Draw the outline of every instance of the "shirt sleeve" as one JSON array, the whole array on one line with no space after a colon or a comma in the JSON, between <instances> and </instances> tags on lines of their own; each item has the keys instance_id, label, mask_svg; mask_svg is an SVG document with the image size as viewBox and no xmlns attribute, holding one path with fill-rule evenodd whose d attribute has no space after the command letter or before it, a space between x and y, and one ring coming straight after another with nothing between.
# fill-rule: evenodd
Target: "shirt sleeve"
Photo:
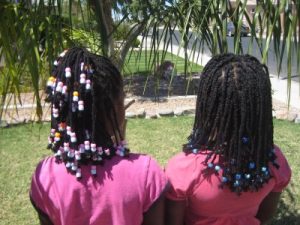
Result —
<instances>
[{"instance_id":1,"label":"shirt sleeve","mask_svg":"<svg viewBox=\"0 0 300 225\"><path fill-rule=\"evenodd\" d=\"M279 168L278 169L272 166L271 168L271 172L275 180L275 186L272 191L273 192L280 192L289 184L291 177L291 169L286 159L281 150L277 147L275 147L275 153L277 157L276 162L279 166Z\"/></svg>"},{"instance_id":2,"label":"shirt sleeve","mask_svg":"<svg viewBox=\"0 0 300 225\"><path fill-rule=\"evenodd\" d=\"M180 201L187 200L188 197L192 192L193 175L195 170L194 166L195 166L191 157L186 156L182 153L180 153L180 154L172 158L169 162L166 168L166 174L169 181L170 185L166 194L166 198L176 201Z\"/></svg>"},{"instance_id":3,"label":"shirt sleeve","mask_svg":"<svg viewBox=\"0 0 300 225\"><path fill-rule=\"evenodd\" d=\"M165 175L161 168L159 166L156 161L150 158L146 174L145 185L145 199L143 207L143 211L146 212L157 199L161 196L165 189L167 184L167 180Z\"/></svg>"},{"instance_id":4,"label":"shirt sleeve","mask_svg":"<svg viewBox=\"0 0 300 225\"><path fill-rule=\"evenodd\" d=\"M32 177L31 183L30 194L30 198L36 208L43 213L49 216L53 214L53 208L49 203L50 201L51 203L50 198L53 194L54 193L50 193L51 188L51 181L47 173L45 173L46 169L45 170L46 165L45 161L41 161L38 165L35 172Z\"/></svg>"}]
</instances>

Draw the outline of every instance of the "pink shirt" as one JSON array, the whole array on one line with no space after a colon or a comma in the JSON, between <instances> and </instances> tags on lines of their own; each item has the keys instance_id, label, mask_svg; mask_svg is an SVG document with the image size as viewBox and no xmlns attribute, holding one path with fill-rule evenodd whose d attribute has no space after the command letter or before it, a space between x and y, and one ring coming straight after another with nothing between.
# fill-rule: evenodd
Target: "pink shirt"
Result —
<instances>
[{"instance_id":1,"label":"pink shirt","mask_svg":"<svg viewBox=\"0 0 300 225\"><path fill-rule=\"evenodd\" d=\"M220 182L220 176L214 175L204 178L202 171L207 167L201 163L206 159L206 153L194 154L189 154L181 153L172 158L169 162L166 169L166 174L170 181L172 187L167 194L167 198L174 200L186 200L185 224L190 225L257 225L261 222L255 218L260 204L265 197L271 192L280 192L286 187L290 180L291 174L290 168L285 158L279 148L276 148L275 153L277 156L276 162L281 166L278 170L271 165L270 170L273 177L264 187L257 192L244 192L239 196L231 191L227 188L219 188Z\"/></svg>"},{"instance_id":2,"label":"pink shirt","mask_svg":"<svg viewBox=\"0 0 300 225\"><path fill-rule=\"evenodd\" d=\"M32 178L30 195L35 205L41 210L48 215L51 221L56 225L84 225L82 224L97 225L101 224L110 225L141 225L143 218L143 213L147 211L152 204L157 200L163 191L166 185L166 178L156 162L148 156L137 154L130 154L130 158L123 158L116 156L109 160L105 161L104 166L97 166L97 177L93 178L90 174L90 166L82 167L82 179L78 182L75 176L67 172L64 163L56 164L54 158L50 157L40 162Z\"/></svg>"}]
</instances>

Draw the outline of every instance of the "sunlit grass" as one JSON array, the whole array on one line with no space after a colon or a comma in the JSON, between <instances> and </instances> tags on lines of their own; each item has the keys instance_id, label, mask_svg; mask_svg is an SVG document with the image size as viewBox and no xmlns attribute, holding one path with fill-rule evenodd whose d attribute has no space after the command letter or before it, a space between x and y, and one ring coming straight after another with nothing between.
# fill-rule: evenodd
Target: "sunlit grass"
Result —
<instances>
[{"instance_id":1,"label":"sunlit grass","mask_svg":"<svg viewBox=\"0 0 300 225\"><path fill-rule=\"evenodd\" d=\"M158 51L157 55L155 56L148 51L131 51L133 52L129 52L127 56L126 55L125 65L123 69L123 74L126 76L132 74L142 74L147 75L156 68L155 66L151 64L153 60L154 57L156 57L157 62L166 61L170 61L174 64L177 74L180 74L184 72L184 67L185 63L184 58L182 58L171 53L166 53L164 56L162 51ZM199 65L191 62L188 62L188 68L187 72L190 73L198 73L202 70L202 66Z\"/></svg>"}]
</instances>

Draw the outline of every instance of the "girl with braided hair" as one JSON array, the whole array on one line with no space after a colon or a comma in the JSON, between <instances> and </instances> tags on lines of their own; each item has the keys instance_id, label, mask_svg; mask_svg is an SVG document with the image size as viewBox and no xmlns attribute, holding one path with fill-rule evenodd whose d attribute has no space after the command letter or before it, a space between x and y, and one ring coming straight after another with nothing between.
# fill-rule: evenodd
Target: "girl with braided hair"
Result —
<instances>
[{"instance_id":1,"label":"girl with braided hair","mask_svg":"<svg viewBox=\"0 0 300 225\"><path fill-rule=\"evenodd\" d=\"M129 153L125 139L125 114L123 84L121 74L107 58L93 54L82 48L72 48L62 54L55 62L53 72L47 83L47 100L51 102L51 131L49 137L48 148L52 150L55 155L45 159L39 163L32 178L30 197L32 203L38 213L42 225L77 225L97 224L118 225L163 224L164 216L164 208L163 191L166 185L165 175L154 160L145 155Z\"/></svg>"},{"instance_id":2,"label":"girl with braided hair","mask_svg":"<svg viewBox=\"0 0 300 225\"><path fill-rule=\"evenodd\" d=\"M271 95L271 86L267 67L263 65L255 58L249 55L222 54L212 58L204 68L200 78L196 109L196 114L192 132L188 139L188 143L183 146L183 151L171 159L168 164L166 170L171 186L166 195L167 199L167 224L178 225L253 225L264 224L270 220L275 212L281 191L286 187L290 180L291 170L284 156L279 148L273 144L272 100Z\"/></svg>"}]
</instances>

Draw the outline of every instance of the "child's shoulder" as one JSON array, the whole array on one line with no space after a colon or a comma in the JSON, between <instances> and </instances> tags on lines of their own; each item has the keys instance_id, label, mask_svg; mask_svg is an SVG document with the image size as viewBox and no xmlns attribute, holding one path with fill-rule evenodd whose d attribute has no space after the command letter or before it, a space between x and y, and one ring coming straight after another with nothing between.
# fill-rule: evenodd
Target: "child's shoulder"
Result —
<instances>
[{"instance_id":1,"label":"child's shoulder","mask_svg":"<svg viewBox=\"0 0 300 225\"><path fill-rule=\"evenodd\" d=\"M208 155L204 152L200 152L196 154L190 153L181 152L172 157L168 162L166 168L166 173L169 174L173 173L177 174L182 173L188 173L192 174L201 172L204 167L205 167L204 162L207 156Z\"/></svg>"}]
</instances>

